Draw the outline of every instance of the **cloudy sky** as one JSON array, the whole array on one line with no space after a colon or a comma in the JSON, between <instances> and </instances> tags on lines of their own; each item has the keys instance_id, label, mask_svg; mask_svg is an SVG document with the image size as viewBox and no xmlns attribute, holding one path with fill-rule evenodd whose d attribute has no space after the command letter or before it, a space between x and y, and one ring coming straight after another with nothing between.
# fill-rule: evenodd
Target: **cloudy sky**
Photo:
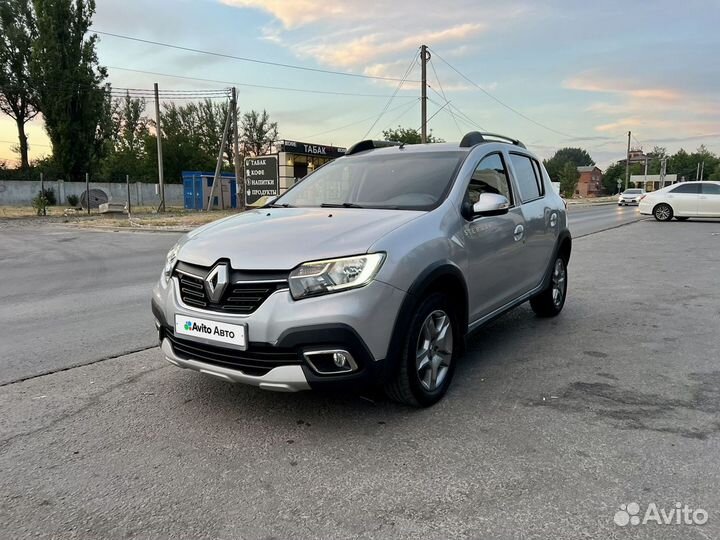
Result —
<instances>
[{"instance_id":1,"label":"cloudy sky","mask_svg":"<svg viewBox=\"0 0 720 540\"><path fill-rule=\"evenodd\" d=\"M418 46L425 42L434 53L429 71L431 129L445 140L457 140L474 126L520 138L541 156L551 155L559 146L584 146L602 167L624 156L627 130L634 131L633 145L694 149L701 143L720 153L720 3L716 0L655 1L651 2L557 0L544 2L467 0L419 1L344 0L335 2L302 0L98 0L95 30L267 61L377 77L402 78L410 66L412 70L392 101L388 98L398 89L398 81L336 75L260 64L166 48L103 35L98 49L101 63L109 67L110 80L115 87L150 88L156 80L162 89L219 89L237 83L241 110L266 108L278 123L282 138L344 146L398 124L416 129L420 126ZM0 118L0 159L13 158L14 125L8 117ZM33 158L50 152L41 122L29 126ZM242 85L290 88L295 91Z\"/></svg>"}]
</instances>

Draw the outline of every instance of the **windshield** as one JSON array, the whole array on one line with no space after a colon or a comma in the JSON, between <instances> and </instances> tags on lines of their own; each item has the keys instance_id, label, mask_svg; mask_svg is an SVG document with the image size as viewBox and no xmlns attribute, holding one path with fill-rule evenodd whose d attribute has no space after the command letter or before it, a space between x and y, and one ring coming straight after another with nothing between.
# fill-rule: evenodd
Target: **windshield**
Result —
<instances>
[{"instance_id":1,"label":"windshield","mask_svg":"<svg viewBox=\"0 0 720 540\"><path fill-rule=\"evenodd\" d=\"M638 194L642 193L642 190L640 189L629 189L625 191L624 190L623 194L628 194L632 195L634 194Z\"/></svg>"},{"instance_id":2,"label":"windshield","mask_svg":"<svg viewBox=\"0 0 720 540\"><path fill-rule=\"evenodd\" d=\"M458 166L466 154L462 152L437 152L419 153L410 152L390 155L366 155L340 158L324 166L308 176L277 200L273 204L301 207L340 206L374 208L388 208L412 210L428 210L434 208L445 194Z\"/></svg>"}]
</instances>

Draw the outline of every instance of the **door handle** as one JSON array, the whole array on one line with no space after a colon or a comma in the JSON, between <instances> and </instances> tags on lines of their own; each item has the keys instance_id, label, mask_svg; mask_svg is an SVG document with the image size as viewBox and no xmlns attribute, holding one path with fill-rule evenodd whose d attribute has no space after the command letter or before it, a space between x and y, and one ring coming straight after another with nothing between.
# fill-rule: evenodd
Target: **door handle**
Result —
<instances>
[{"instance_id":1,"label":"door handle","mask_svg":"<svg viewBox=\"0 0 720 540\"><path fill-rule=\"evenodd\" d=\"M519 241L523 238L524 234L524 229L523 225L517 225L514 231L514 239L515 241Z\"/></svg>"}]
</instances>

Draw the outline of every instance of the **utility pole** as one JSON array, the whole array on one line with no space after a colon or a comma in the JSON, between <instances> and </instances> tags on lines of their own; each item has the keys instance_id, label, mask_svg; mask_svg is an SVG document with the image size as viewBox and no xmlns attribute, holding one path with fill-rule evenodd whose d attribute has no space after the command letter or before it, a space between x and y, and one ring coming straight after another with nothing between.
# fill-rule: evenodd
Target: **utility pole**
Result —
<instances>
[{"instance_id":1,"label":"utility pole","mask_svg":"<svg viewBox=\"0 0 720 540\"><path fill-rule=\"evenodd\" d=\"M237 90L234 86L232 89L232 103L233 139L233 145L234 165L236 181L236 190L238 201L238 208L241 210L245 210L244 183L242 176L242 171L239 153L239 138L238 119L237 96Z\"/></svg>"},{"instance_id":2,"label":"utility pole","mask_svg":"<svg viewBox=\"0 0 720 540\"><path fill-rule=\"evenodd\" d=\"M631 135L631 131L628 131L627 153L626 156L626 165L625 190L627 190L629 186L630 168L630 153Z\"/></svg>"},{"instance_id":3,"label":"utility pole","mask_svg":"<svg viewBox=\"0 0 720 540\"><path fill-rule=\"evenodd\" d=\"M704 177L704 159L701 163L700 173L700 177L699 180L702 181L703 181Z\"/></svg>"},{"instance_id":4,"label":"utility pole","mask_svg":"<svg viewBox=\"0 0 720 540\"><path fill-rule=\"evenodd\" d=\"M429 54L427 50L427 46L423 44L421 47L421 127L421 143L423 144L427 143L427 61L429 58Z\"/></svg>"},{"instance_id":5,"label":"utility pole","mask_svg":"<svg viewBox=\"0 0 720 540\"><path fill-rule=\"evenodd\" d=\"M696 172L696 176L695 180L698 181L700 177L700 163L698 163L697 166Z\"/></svg>"},{"instance_id":6,"label":"utility pole","mask_svg":"<svg viewBox=\"0 0 720 540\"><path fill-rule=\"evenodd\" d=\"M43 172L40 172L40 193L42 198L45 198L44 177ZM47 206L45 203L42 208L43 212L43 215L46 216L47 214L46 208ZM59 203L62 204L62 201Z\"/></svg>"},{"instance_id":7,"label":"utility pole","mask_svg":"<svg viewBox=\"0 0 720 540\"><path fill-rule=\"evenodd\" d=\"M89 173L85 172L86 193L87 213L89 216L90 214L90 198L89 177Z\"/></svg>"},{"instance_id":8,"label":"utility pole","mask_svg":"<svg viewBox=\"0 0 720 540\"><path fill-rule=\"evenodd\" d=\"M158 83L154 83L155 110L156 122L157 149L158 167L159 190L160 200L160 204L158 208L158 212L165 212L164 174L163 167L162 136L161 125L160 107Z\"/></svg>"},{"instance_id":9,"label":"utility pole","mask_svg":"<svg viewBox=\"0 0 720 540\"><path fill-rule=\"evenodd\" d=\"M221 174L223 159L223 155L225 150L225 146L228 135L232 111L232 107L229 107L225 123L221 142L216 167L208 201L207 210L208 211L212 208L215 189ZM220 188L222 192L222 186Z\"/></svg>"}]
</instances>

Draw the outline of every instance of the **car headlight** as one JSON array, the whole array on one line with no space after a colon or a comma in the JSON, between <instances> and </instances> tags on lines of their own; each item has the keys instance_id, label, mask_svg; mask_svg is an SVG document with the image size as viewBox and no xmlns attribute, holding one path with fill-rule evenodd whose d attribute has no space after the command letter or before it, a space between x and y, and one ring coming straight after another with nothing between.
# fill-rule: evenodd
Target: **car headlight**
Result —
<instances>
[{"instance_id":1,"label":"car headlight","mask_svg":"<svg viewBox=\"0 0 720 540\"><path fill-rule=\"evenodd\" d=\"M384 252L364 255L304 263L292 270L289 276L289 284L292 297L296 300L308 297L326 294L364 286L370 282L380 268L385 258Z\"/></svg>"},{"instance_id":2,"label":"car headlight","mask_svg":"<svg viewBox=\"0 0 720 540\"><path fill-rule=\"evenodd\" d=\"M161 274L161 278L163 285L167 285L174 269L175 265L177 261L178 248L177 244L167 253L165 265Z\"/></svg>"}]
</instances>

